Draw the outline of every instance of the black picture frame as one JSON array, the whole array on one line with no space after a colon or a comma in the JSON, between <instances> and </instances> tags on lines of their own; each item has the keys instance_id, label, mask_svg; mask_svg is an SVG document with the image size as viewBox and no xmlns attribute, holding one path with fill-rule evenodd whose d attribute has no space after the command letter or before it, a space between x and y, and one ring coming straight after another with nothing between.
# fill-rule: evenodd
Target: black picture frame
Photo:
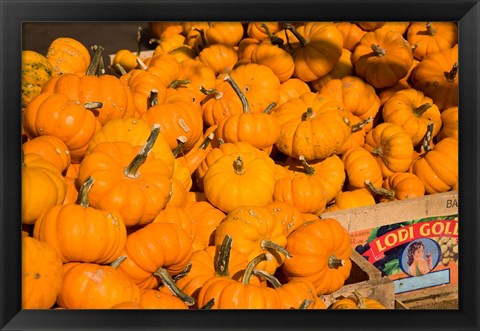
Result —
<instances>
[{"instance_id":1,"label":"black picture frame","mask_svg":"<svg viewBox=\"0 0 480 331\"><path fill-rule=\"evenodd\" d=\"M44 1L0 0L1 25L0 32L1 49L0 136L0 246L0 326L2 330L154 330L311 330L318 329L375 330L380 329L431 330L480 330L479 249L479 187L479 139L480 120L479 94L480 6L477 0L406 0L380 1L364 0L296 1L238 0L230 1L210 0L158 0ZM369 311L253 311L249 310L221 311L181 311L47 310L21 310L21 233L20 229L21 191L20 135L21 129L20 112L21 22L90 21L163 21L252 21L257 20L296 21L459 21L459 84L460 88L459 187L460 249L461 254L459 270L459 310L431 310L411 311L407 310Z\"/></svg>"}]
</instances>

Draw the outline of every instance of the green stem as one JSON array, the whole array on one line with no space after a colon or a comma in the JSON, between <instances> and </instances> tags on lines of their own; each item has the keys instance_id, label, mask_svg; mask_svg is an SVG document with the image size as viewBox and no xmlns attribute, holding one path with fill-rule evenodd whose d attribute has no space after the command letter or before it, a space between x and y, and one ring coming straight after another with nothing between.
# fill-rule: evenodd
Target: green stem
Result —
<instances>
[{"instance_id":1,"label":"green stem","mask_svg":"<svg viewBox=\"0 0 480 331\"><path fill-rule=\"evenodd\" d=\"M421 117L424 112L428 110L428 109L432 107L432 105L431 104L427 102L428 103L423 104L420 106L414 109L413 110L414 115L418 117Z\"/></svg>"},{"instance_id":2,"label":"green stem","mask_svg":"<svg viewBox=\"0 0 480 331\"><path fill-rule=\"evenodd\" d=\"M253 274L253 270L260 262L268 260L267 254L263 253L262 253L249 262L245 270L242 280L242 284L247 285L248 285Z\"/></svg>"},{"instance_id":3,"label":"green stem","mask_svg":"<svg viewBox=\"0 0 480 331\"><path fill-rule=\"evenodd\" d=\"M150 92L148 103L149 104L149 108L153 107L157 105L158 105L158 90L156 89L152 89Z\"/></svg>"},{"instance_id":4,"label":"green stem","mask_svg":"<svg viewBox=\"0 0 480 331\"><path fill-rule=\"evenodd\" d=\"M235 160L233 164L234 170L236 175L241 175L245 172L243 160L239 155Z\"/></svg>"},{"instance_id":5,"label":"green stem","mask_svg":"<svg viewBox=\"0 0 480 331\"><path fill-rule=\"evenodd\" d=\"M207 310L211 309L214 305L215 303L215 299L213 298L209 300L206 304L199 308L199 309L203 310Z\"/></svg>"},{"instance_id":6,"label":"green stem","mask_svg":"<svg viewBox=\"0 0 480 331\"><path fill-rule=\"evenodd\" d=\"M94 52L94 54L91 62L87 70L86 75L91 76L96 75L97 73L100 62L104 48L101 46L95 45L91 47Z\"/></svg>"},{"instance_id":7,"label":"green stem","mask_svg":"<svg viewBox=\"0 0 480 331\"><path fill-rule=\"evenodd\" d=\"M305 121L306 120L314 117L314 113L312 108L310 107L308 107L305 113L302 114L302 121Z\"/></svg>"},{"instance_id":8,"label":"green stem","mask_svg":"<svg viewBox=\"0 0 480 331\"><path fill-rule=\"evenodd\" d=\"M237 95L240 99L243 107L243 112L246 113L250 113L250 109L248 101L246 97L241 90L234 80L233 80L229 74L226 74L224 78L224 81L227 81L233 89Z\"/></svg>"},{"instance_id":9,"label":"green stem","mask_svg":"<svg viewBox=\"0 0 480 331\"><path fill-rule=\"evenodd\" d=\"M201 42L198 46L198 52L199 52L205 48L206 46L207 48L207 43L204 30L202 29L194 28L195 31L199 32L200 38L201 38Z\"/></svg>"},{"instance_id":10,"label":"green stem","mask_svg":"<svg viewBox=\"0 0 480 331\"><path fill-rule=\"evenodd\" d=\"M123 255L121 257L120 255L117 259L110 263L110 267L114 268L115 269L119 267L121 263L122 264L127 258L127 256Z\"/></svg>"},{"instance_id":11,"label":"green stem","mask_svg":"<svg viewBox=\"0 0 480 331\"><path fill-rule=\"evenodd\" d=\"M223 96L223 92L219 91L214 88L207 89L203 86L200 86L200 91L207 96L209 96L213 97L217 100L221 99Z\"/></svg>"},{"instance_id":12,"label":"green stem","mask_svg":"<svg viewBox=\"0 0 480 331\"><path fill-rule=\"evenodd\" d=\"M183 271L176 275L172 278L174 282L176 282L180 279L186 276L191 270L192 266L192 262L190 262Z\"/></svg>"},{"instance_id":13,"label":"green stem","mask_svg":"<svg viewBox=\"0 0 480 331\"><path fill-rule=\"evenodd\" d=\"M101 102L88 102L83 105L85 108L89 110L94 109L101 108L103 107L103 103Z\"/></svg>"},{"instance_id":14,"label":"green stem","mask_svg":"<svg viewBox=\"0 0 480 331\"><path fill-rule=\"evenodd\" d=\"M195 300L193 297L189 296L180 290L175 283L167 271L167 270L162 267L159 268L159 269L154 272L154 276L157 276L166 287L167 287L179 298L187 305L190 306L194 304L195 304Z\"/></svg>"},{"instance_id":15,"label":"green stem","mask_svg":"<svg viewBox=\"0 0 480 331\"><path fill-rule=\"evenodd\" d=\"M351 126L352 127L351 131L352 133L360 131L364 127L369 123L373 121L373 117L369 117Z\"/></svg>"},{"instance_id":16,"label":"green stem","mask_svg":"<svg viewBox=\"0 0 480 331\"><path fill-rule=\"evenodd\" d=\"M430 144L432 139L433 133L433 127L434 123L433 122L429 122L429 123L427 126L427 131L425 135L422 140L422 143L420 148L423 153L426 153L430 151L431 149L431 148Z\"/></svg>"},{"instance_id":17,"label":"green stem","mask_svg":"<svg viewBox=\"0 0 480 331\"><path fill-rule=\"evenodd\" d=\"M378 195L381 195L386 197L390 200L393 200L395 196L395 192L396 191L383 188L376 187L368 178L366 181L365 179L365 184L369 187L372 192Z\"/></svg>"},{"instance_id":18,"label":"green stem","mask_svg":"<svg viewBox=\"0 0 480 331\"><path fill-rule=\"evenodd\" d=\"M288 30L292 32L295 37L299 40L302 45L302 46L306 46L308 43L306 39L298 32L292 24L288 23L284 23L284 27Z\"/></svg>"},{"instance_id":19,"label":"green stem","mask_svg":"<svg viewBox=\"0 0 480 331\"><path fill-rule=\"evenodd\" d=\"M129 178L137 178L139 175L138 170L141 165L145 162L149 153L153 147L158 136L160 132L160 124L154 124L151 131L150 135L147 140L147 141L140 151L135 157L132 161L124 170L124 175Z\"/></svg>"},{"instance_id":20,"label":"green stem","mask_svg":"<svg viewBox=\"0 0 480 331\"><path fill-rule=\"evenodd\" d=\"M331 255L329 258L328 263L328 267L331 269L337 269L343 266L344 266L344 261L341 259L336 258L334 255Z\"/></svg>"},{"instance_id":21,"label":"green stem","mask_svg":"<svg viewBox=\"0 0 480 331\"><path fill-rule=\"evenodd\" d=\"M136 51L137 56L140 56L141 50L141 35L143 28L139 26L137 29L137 35L136 39L137 43L137 53Z\"/></svg>"},{"instance_id":22,"label":"green stem","mask_svg":"<svg viewBox=\"0 0 480 331\"><path fill-rule=\"evenodd\" d=\"M186 79L187 80L175 80L170 83L167 87L167 88L171 88L176 89L181 86L186 85L190 83L190 80Z\"/></svg>"},{"instance_id":23,"label":"green stem","mask_svg":"<svg viewBox=\"0 0 480 331\"><path fill-rule=\"evenodd\" d=\"M307 175L314 175L315 173L315 168L314 168L308 164L304 156L302 155L298 157Z\"/></svg>"},{"instance_id":24,"label":"green stem","mask_svg":"<svg viewBox=\"0 0 480 331\"><path fill-rule=\"evenodd\" d=\"M209 145L210 143L213 139L215 135L214 132L211 132L204 140L199 146L198 148L201 149L205 150Z\"/></svg>"},{"instance_id":25,"label":"green stem","mask_svg":"<svg viewBox=\"0 0 480 331\"><path fill-rule=\"evenodd\" d=\"M381 57L386 55L386 50L379 45L375 44L372 44L371 47L376 56Z\"/></svg>"},{"instance_id":26,"label":"green stem","mask_svg":"<svg viewBox=\"0 0 480 331\"><path fill-rule=\"evenodd\" d=\"M76 203L86 209L89 205L88 197L88 193L94 182L94 178L90 176L89 176L82 185L79 190L79 193L77 198Z\"/></svg>"},{"instance_id":27,"label":"green stem","mask_svg":"<svg viewBox=\"0 0 480 331\"><path fill-rule=\"evenodd\" d=\"M272 102L264 111L265 114L269 114L273 108L278 104L274 102Z\"/></svg>"},{"instance_id":28,"label":"green stem","mask_svg":"<svg viewBox=\"0 0 480 331\"><path fill-rule=\"evenodd\" d=\"M126 71L120 63L118 63L115 65L115 69L122 75L125 75L127 72Z\"/></svg>"},{"instance_id":29,"label":"green stem","mask_svg":"<svg viewBox=\"0 0 480 331\"><path fill-rule=\"evenodd\" d=\"M308 307L315 301L311 299L305 299L305 301L304 299L298 309L308 309Z\"/></svg>"},{"instance_id":30,"label":"green stem","mask_svg":"<svg viewBox=\"0 0 480 331\"><path fill-rule=\"evenodd\" d=\"M280 47L282 47L284 43L284 40L278 37L273 34L265 23L262 23L261 26L262 27L264 28L272 45L276 45Z\"/></svg>"},{"instance_id":31,"label":"green stem","mask_svg":"<svg viewBox=\"0 0 480 331\"><path fill-rule=\"evenodd\" d=\"M253 274L256 276L265 278L274 288L280 288L282 285L278 279L273 275L270 274L264 270L263 270L258 269L253 271Z\"/></svg>"},{"instance_id":32,"label":"green stem","mask_svg":"<svg viewBox=\"0 0 480 331\"><path fill-rule=\"evenodd\" d=\"M233 239L230 235L226 235L219 249L219 252L216 260L215 261L215 275L222 277L229 277L229 267L230 255L232 244Z\"/></svg>"},{"instance_id":33,"label":"green stem","mask_svg":"<svg viewBox=\"0 0 480 331\"><path fill-rule=\"evenodd\" d=\"M261 241L261 248L265 250L273 250L278 252L282 254L287 258L291 258L292 257L290 253L286 250L286 248L275 243L269 240L265 239Z\"/></svg>"},{"instance_id":34,"label":"green stem","mask_svg":"<svg viewBox=\"0 0 480 331\"><path fill-rule=\"evenodd\" d=\"M454 64L450 72L446 73L445 72L445 76L448 82L454 82L456 78L458 70L458 63L454 63Z\"/></svg>"},{"instance_id":35,"label":"green stem","mask_svg":"<svg viewBox=\"0 0 480 331\"><path fill-rule=\"evenodd\" d=\"M184 146L187 141L187 137L182 135L182 136L177 137L177 140L178 144L174 150L172 152L174 156L175 157L179 157L177 156L181 153Z\"/></svg>"},{"instance_id":36,"label":"green stem","mask_svg":"<svg viewBox=\"0 0 480 331\"><path fill-rule=\"evenodd\" d=\"M432 22L427 22L426 24L426 28L429 35L431 36L436 35L434 34L438 31L433 27Z\"/></svg>"},{"instance_id":37,"label":"green stem","mask_svg":"<svg viewBox=\"0 0 480 331\"><path fill-rule=\"evenodd\" d=\"M137 57L136 60L137 63L139 68L142 70L146 71L148 68L148 67L143 61L141 58Z\"/></svg>"}]
</instances>

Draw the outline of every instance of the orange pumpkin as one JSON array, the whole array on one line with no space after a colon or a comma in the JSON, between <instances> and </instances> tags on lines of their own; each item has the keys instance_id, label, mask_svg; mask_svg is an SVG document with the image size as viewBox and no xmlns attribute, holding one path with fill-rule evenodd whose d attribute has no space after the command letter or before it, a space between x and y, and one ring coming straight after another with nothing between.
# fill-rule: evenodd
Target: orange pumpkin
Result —
<instances>
[{"instance_id":1,"label":"orange pumpkin","mask_svg":"<svg viewBox=\"0 0 480 331\"><path fill-rule=\"evenodd\" d=\"M148 289L143 289L140 299L140 303L144 309L188 309L188 306L179 298L172 293L170 293L164 290Z\"/></svg>"},{"instance_id":2,"label":"orange pumpkin","mask_svg":"<svg viewBox=\"0 0 480 331\"><path fill-rule=\"evenodd\" d=\"M269 38L271 34L273 34L280 30L280 26L279 22L248 22L246 32L248 37L250 38L254 38L260 41Z\"/></svg>"},{"instance_id":3,"label":"orange pumpkin","mask_svg":"<svg viewBox=\"0 0 480 331\"><path fill-rule=\"evenodd\" d=\"M64 263L73 261L106 264L110 263L119 257L126 240L126 228L122 218L118 213L98 210L88 206L87 192L94 183L94 178L88 178L80 189L77 203L55 206L45 211L36 221L33 233L34 238L46 243L56 250Z\"/></svg>"},{"instance_id":4,"label":"orange pumpkin","mask_svg":"<svg viewBox=\"0 0 480 331\"><path fill-rule=\"evenodd\" d=\"M204 249L214 244L214 234L217 227L225 217L225 213L216 208L207 201L188 201L185 206L186 210L191 214L197 226L196 236L193 245L194 251Z\"/></svg>"},{"instance_id":5,"label":"orange pumpkin","mask_svg":"<svg viewBox=\"0 0 480 331\"><path fill-rule=\"evenodd\" d=\"M69 150L65 143L59 138L55 136L50 136L45 135L41 136L38 136L22 144L23 153L27 154L30 153L34 153L39 154L43 158L53 163L61 173L64 173L70 165L70 161L71 159Z\"/></svg>"},{"instance_id":6,"label":"orange pumpkin","mask_svg":"<svg viewBox=\"0 0 480 331\"><path fill-rule=\"evenodd\" d=\"M378 187L383 183L382 172L380 166L376 159L369 151L362 147L355 147L346 151L342 156L342 160L344 164L348 182L347 185L350 189L355 189L366 188L365 180L369 180Z\"/></svg>"},{"instance_id":7,"label":"orange pumpkin","mask_svg":"<svg viewBox=\"0 0 480 331\"><path fill-rule=\"evenodd\" d=\"M304 220L303 215L296 207L286 202L277 200L272 202L265 206L266 208L270 210L272 215L276 218L284 225L287 236L303 223Z\"/></svg>"},{"instance_id":8,"label":"orange pumpkin","mask_svg":"<svg viewBox=\"0 0 480 331\"><path fill-rule=\"evenodd\" d=\"M311 92L310 86L303 81L297 78L291 78L281 83L280 88L280 95L279 100L277 103L277 107L278 107L290 99L299 97L303 94L307 92Z\"/></svg>"},{"instance_id":9,"label":"orange pumpkin","mask_svg":"<svg viewBox=\"0 0 480 331\"><path fill-rule=\"evenodd\" d=\"M22 224L34 224L38 217L46 210L53 206L62 204L66 194L66 183L64 178L56 166L36 153L23 154L22 167Z\"/></svg>"},{"instance_id":10,"label":"orange pumpkin","mask_svg":"<svg viewBox=\"0 0 480 331\"><path fill-rule=\"evenodd\" d=\"M294 60L288 52L282 48L269 42L262 42L256 47L252 50L250 59L252 63L255 63L268 66L274 73L282 83L291 78L293 74L295 69L295 65Z\"/></svg>"},{"instance_id":11,"label":"orange pumpkin","mask_svg":"<svg viewBox=\"0 0 480 331\"><path fill-rule=\"evenodd\" d=\"M330 205L325 209L325 213L338 211L348 209L369 206L375 205L376 202L372 194L367 188L356 189L347 191L343 191L338 194L334 199L334 203Z\"/></svg>"},{"instance_id":12,"label":"orange pumpkin","mask_svg":"<svg viewBox=\"0 0 480 331\"><path fill-rule=\"evenodd\" d=\"M408 28L407 37L408 42L414 47L413 54L418 60L422 60L426 55L437 52L441 50L453 47L458 41L458 30L456 22L412 22Z\"/></svg>"},{"instance_id":13,"label":"orange pumpkin","mask_svg":"<svg viewBox=\"0 0 480 331\"><path fill-rule=\"evenodd\" d=\"M47 244L27 236L22 236L22 309L50 309L55 303L57 296L60 292L62 285L64 275L62 261L60 257L54 249Z\"/></svg>"},{"instance_id":14,"label":"orange pumpkin","mask_svg":"<svg viewBox=\"0 0 480 331\"><path fill-rule=\"evenodd\" d=\"M337 300L328 307L328 309L385 309L387 308L381 303L374 299L361 296L357 291L354 291L352 296L345 297Z\"/></svg>"},{"instance_id":15,"label":"orange pumpkin","mask_svg":"<svg viewBox=\"0 0 480 331\"><path fill-rule=\"evenodd\" d=\"M411 76L412 83L414 88L421 91L427 96L431 98L441 111L448 108L458 106L458 43L454 47L442 50L438 52L427 55L415 68Z\"/></svg>"},{"instance_id":16,"label":"orange pumpkin","mask_svg":"<svg viewBox=\"0 0 480 331\"><path fill-rule=\"evenodd\" d=\"M383 183L382 188L378 188L373 185L366 183L369 185L369 189L375 194L379 196L379 200L383 202L388 201L410 199L408 198L420 197L425 195L425 189L424 185L420 179L415 175L411 173L407 172L399 172L393 174L385 179Z\"/></svg>"},{"instance_id":17,"label":"orange pumpkin","mask_svg":"<svg viewBox=\"0 0 480 331\"><path fill-rule=\"evenodd\" d=\"M345 48L342 49L342 54L339 60L332 70L326 75L310 83L313 90L318 92L323 86L329 82L334 79L340 79L347 76L354 76L353 66L351 60L351 51Z\"/></svg>"},{"instance_id":18,"label":"orange pumpkin","mask_svg":"<svg viewBox=\"0 0 480 331\"><path fill-rule=\"evenodd\" d=\"M223 73L227 73L233 70L234 65L238 60L238 55L232 46L223 44L213 44L203 49L198 55L198 60L206 65L211 68L216 75Z\"/></svg>"},{"instance_id":19,"label":"orange pumpkin","mask_svg":"<svg viewBox=\"0 0 480 331\"><path fill-rule=\"evenodd\" d=\"M59 37L52 41L48 47L46 56L53 67L53 75L58 76L67 73L74 73L85 72L90 64L91 58L88 49L79 41L73 38L65 37Z\"/></svg>"},{"instance_id":20,"label":"orange pumpkin","mask_svg":"<svg viewBox=\"0 0 480 331\"><path fill-rule=\"evenodd\" d=\"M442 111L441 116L442 126L440 131L437 136L437 140L441 140L447 137L452 137L458 139L458 107L452 107Z\"/></svg>"},{"instance_id":21,"label":"orange pumpkin","mask_svg":"<svg viewBox=\"0 0 480 331\"><path fill-rule=\"evenodd\" d=\"M378 29L382 27L387 23L385 22L356 22L356 24L364 30L367 31L372 31Z\"/></svg>"},{"instance_id":22,"label":"orange pumpkin","mask_svg":"<svg viewBox=\"0 0 480 331\"><path fill-rule=\"evenodd\" d=\"M413 55L410 45L405 41L400 33L383 29L376 29L365 34L358 45L354 50L352 56L352 61L356 74L372 85L376 88L380 88L392 86L402 78L406 76L413 62Z\"/></svg>"},{"instance_id":23,"label":"orange pumpkin","mask_svg":"<svg viewBox=\"0 0 480 331\"><path fill-rule=\"evenodd\" d=\"M366 31L362 29L356 24L352 22L336 22L335 25L338 30L342 33L343 37L343 48L344 48L350 51L353 51L360 41L362 37L366 34Z\"/></svg>"},{"instance_id":24,"label":"orange pumpkin","mask_svg":"<svg viewBox=\"0 0 480 331\"><path fill-rule=\"evenodd\" d=\"M350 235L339 222L331 218L327 218L306 222L291 233L287 240L286 248L291 253L292 257L285 260L282 266L282 270L287 278L290 279L298 277L307 279L314 285L316 294L320 295L332 293L342 287L350 274L352 264L350 259L351 253Z\"/></svg>"}]
</instances>

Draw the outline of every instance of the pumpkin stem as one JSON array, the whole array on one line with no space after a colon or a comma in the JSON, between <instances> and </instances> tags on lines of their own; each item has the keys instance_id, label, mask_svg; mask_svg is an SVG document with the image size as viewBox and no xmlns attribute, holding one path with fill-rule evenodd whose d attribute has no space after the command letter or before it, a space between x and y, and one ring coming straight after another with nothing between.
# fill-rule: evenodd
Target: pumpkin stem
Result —
<instances>
[{"instance_id":1,"label":"pumpkin stem","mask_svg":"<svg viewBox=\"0 0 480 331\"><path fill-rule=\"evenodd\" d=\"M381 57L385 55L386 55L386 50L379 45L375 44L372 44L371 47L376 56Z\"/></svg>"},{"instance_id":2,"label":"pumpkin stem","mask_svg":"<svg viewBox=\"0 0 480 331\"><path fill-rule=\"evenodd\" d=\"M160 39L154 38L150 38L148 42L151 46L153 44L155 43L156 44L160 44L161 40L160 42Z\"/></svg>"},{"instance_id":3,"label":"pumpkin stem","mask_svg":"<svg viewBox=\"0 0 480 331\"><path fill-rule=\"evenodd\" d=\"M170 275L168 274L167 270L162 267L161 267L154 272L154 276L155 276L159 277L162 283L171 290L173 294L174 294L183 301L186 305L190 306L194 304L195 304L195 300L193 297L189 296L180 290L175 283Z\"/></svg>"},{"instance_id":4,"label":"pumpkin stem","mask_svg":"<svg viewBox=\"0 0 480 331\"><path fill-rule=\"evenodd\" d=\"M137 56L140 56L141 50L141 39L142 35L141 35L143 28L139 26L137 29L137 34L136 38L137 44L137 53L136 51Z\"/></svg>"},{"instance_id":5,"label":"pumpkin stem","mask_svg":"<svg viewBox=\"0 0 480 331\"><path fill-rule=\"evenodd\" d=\"M120 63L117 63L114 67L121 76L122 74L122 76L126 74L127 73L126 71Z\"/></svg>"},{"instance_id":6,"label":"pumpkin stem","mask_svg":"<svg viewBox=\"0 0 480 331\"><path fill-rule=\"evenodd\" d=\"M272 102L272 103L268 105L268 106L264 111L265 114L269 114L273 108L278 104L274 102Z\"/></svg>"},{"instance_id":7,"label":"pumpkin stem","mask_svg":"<svg viewBox=\"0 0 480 331\"><path fill-rule=\"evenodd\" d=\"M272 45L276 45L282 48L284 43L284 40L278 37L273 34L265 23L263 23L262 22L261 27L264 28Z\"/></svg>"},{"instance_id":8,"label":"pumpkin stem","mask_svg":"<svg viewBox=\"0 0 480 331\"><path fill-rule=\"evenodd\" d=\"M137 57L136 60L136 61L138 65L141 70L147 70L148 68L148 67L143 61L141 58Z\"/></svg>"},{"instance_id":9,"label":"pumpkin stem","mask_svg":"<svg viewBox=\"0 0 480 331\"><path fill-rule=\"evenodd\" d=\"M241 157L242 156L238 156L233 163L234 171L235 169L235 174L240 175L241 175L245 172L243 160Z\"/></svg>"},{"instance_id":10,"label":"pumpkin stem","mask_svg":"<svg viewBox=\"0 0 480 331\"><path fill-rule=\"evenodd\" d=\"M302 45L302 46L306 46L308 43L306 39L298 32L292 24L288 23L284 23L283 26L288 30L292 32L295 37L299 40Z\"/></svg>"},{"instance_id":11,"label":"pumpkin stem","mask_svg":"<svg viewBox=\"0 0 480 331\"><path fill-rule=\"evenodd\" d=\"M447 73L446 71L445 76L448 82L454 82L456 78L458 70L458 63L454 63L454 64L450 72Z\"/></svg>"},{"instance_id":12,"label":"pumpkin stem","mask_svg":"<svg viewBox=\"0 0 480 331\"><path fill-rule=\"evenodd\" d=\"M284 255L287 259L292 257L292 255L287 251L285 247L279 245L269 240L265 239L261 241L261 248L265 250L273 250L279 252Z\"/></svg>"},{"instance_id":13,"label":"pumpkin stem","mask_svg":"<svg viewBox=\"0 0 480 331\"><path fill-rule=\"evenodd\" d=\"M432 22L427 22L426 25L427 33L431 36L436 35L434 34L438 31L433 27Z\"/></svg>"},{"instance_id":14,"label":"pumpkin stem","mask_svg":"<svg viewBox=\"0 0 480 331\"><path fill-rule=\"evenodd\" d=\"M367 179L366 181L365 179L365 183L372 192L378 195L381 195L386 197L390 200L393 200L395 196L395 192L396 191L383 188L376 187L371 181L372 180Z\"/></svg>"},{"instance_id":15,"label":"pumpkin stem","mask_svg":"<svg viewBox=\"0 0 480 331\"><path fill-rule=\"evenodd\" d=\"M253 271L253 274L256 276L265 278L274 288L280 288L282 285L280 281L273 275L270 274L264 270L263 270L258 269Z\"/></svg>"},{"instance_id":16,"label":"pumpkin stem","mask_svg":"<svg viewBox=\"0 0 480 331\"><path fill-rule=\"evenodd\" d=\"M308 307L315 301L311 299L306 299L304 300L303 300L298 309L308 309Z\"/></svg>"},{"instance_id":17,"label":"pumpkin stem","mask_svg":"<svg viewBox=\"0 0 480 331\"><path fill-rule=\"evenodd\" d=\"M222 277L229 277L229 264L231 248L233 239L230 235L226 235L219 249L218 255L215 261L215 275Z\"/></svg>"},{"instance_id":18,"label":"pumpkin stem","mask_svg":"<svg viewBox=\"0 0 480 331\"><path fill-rule=\"evenodd\" d=\"M372 150L372 154L381 158L383 157L383 148L381 144L380 146L379 146Z\"/></svg>"},{"instance_id":19,"label":"pumpkin stem","mask_svg":"<svg viewBox=\"0 0 480 331\"><path fill-rule=\"evenodd\" d=\"M302 114L302 121L304 121L308 119L316 117L315 116L315 115L312 108L310 107L308 107L306 112Z\"/></svg>"},{"instance_id":20,"label":"pumpkin stem","mask_svg":"<svg viewBox=\"0 0 480 331\"><path fill-rule=\"evenodd\" d=\"M184 270L183 270L178 274L176 275L172 278L174 282L176 282L180 279L186 276L190 271L192 267L192 262L189 262L189 263Z\"/></svg>"},{"instance_id":21,"label":"pumpkin stem","mask_svg":"<svg viewBox=\"0 0 480 331\"><path fill-rule=\"evenodd\" d=\"M114 268L115 269L119 267L121 263L122 264L127 258L127 256L123 255L121 256L120 256L112 262L110 263L110 267Z\"/></svg>"},{"instance_id":22,"label":"pumpkin stem","mask_svg":"<svg viewBox=\"0 0 480 331\"><path fill-rule=\"evenodd\" d=\"M227 81L233 89L242 102L243 110L244 113L250 113L250 109L248 101L246 97L236 83L231 77L229 74L226 74L224 78L224 81Z\"/></svg>"},{"instance_id":23,"label":"pumpkin stem","mask_svg":"<svg viewBox=\"0 0 480 331\"><path fill-rule=\"evenodd\" d=\"M366 307L365 301L364 300L362 296L355 290L352 293L355 297L357 301L357 308L361 309L365 309Z\"/></svg>"},{"instance_id":24,"label":"pumpkin stem","mask_svg":"<svg viewBox=\"0 0 480 331\"><path fill-rule=\"evenodd\" d=\"M426 153L430 151L432 149L431 148L430 144L432 139L433 133L433 127L434 123L433 122L429 122L429 123L427 126L427 131L425 135L422 140L422 145L421 143L420 149L421 153Z\"/></svg>"},{"instance_id":25,"label":"pumpkin stem","mask_svg":"<svg viewBox=\"0 0 480 331\"><path fill-rule=\"evenodd\" d=\"M86 109L90 110L92 109L101 108L103 107L103 103L101 102L88 102L83 105Z\"/></svg>"},{"instance_id":26,"label":"pumpkin stem","mask_svg":"<svg viewBox=\"0 0 480 331\"><path fill-rule=\"evenodd\" d=\"M91 47L94 52L94 54L91 62L87 70L86 75L91 76L96 75L102 56L102 51L103 53L104 49L102 46L95 45Z\"/></svg>"},{"instance_id":27,"label":"pumpkin stem","mask_svg":"<svg viewBox=\"0 0 480 331\"><path fill-rule=\"evenodd\" d=\"M205 48L206 46L207 48L207 41L205 35L205 31L202 29L194 28L195 31L199 32L200 37L201 41L201 43L197 46L198 48L198 52L199 52Z\"/></svg>"},{"instance_id":28,"label":"pumpkin stem","mask_svg":"<svg viewBox=\"0 0 480 331\"><path fill-rule=\"evenodd\" d=\"M337 269L343 266L344 266L344 261L341 259L336 258L334 255L330 255L328 261L328 267L331 269Z\"/></svg>"},{"instance_id":29,"label":"pumpkin stem","mask_svg":"<svg viewBox=\"0 0 480 331\"><path fill-rule=\"evenodd\" d=\"M183 147L187 141L187 137L182 135L178 137L177 138L178 144L174 150L172 152L174 156L174 157L178 157L178 156L182 151Z\"/></svg>"},{"instance_id":30,"label":"pumpkin stem","mask_svg":"<svg viewBox=\"0 0 480 331\"><path fill-rule=\"evenodd\" d=\"M369 123L373 121L373 117L369 117L351 126L352 129L351 130L352 133L360 131L364 127Z\"/></svg>"},{"instance_id":31,"label":"pumpkin stem","mask_svg":"<svg viewBox=\"0 0 480 331\"><path fill-rule=\"evenodd\" d=\"M214 306L215 302L214 298L213 298L209 300L206 304L199 308L199 309L204 310L208 310L212 308Z\"/></svg>"},{"instance_id":32,"label":"pumpkin stem","mask_svg":"<svg viewBox=\"0 0 480 331\"><path fill-rule=\"evenodd\" d=\"M207 89L203 86L200 86L200 91L207 96L214 97L216 101L217 100L221 99L223 96L223 92L219 91L214 88Z\"/></svg>"},{"instance_id":33,"label":"pumpkin stem","mask_svg":"<svg viewBox=\"0 0 480 331\"><path fill-rule=\"evenodd\" d=\"M176 89L181 86L186 85L190 83L190 80L187 79L183 80L175 80L168 84L167 88L171 88Z\"/></svg>"},{"instance_id":34,"label":"pumpkin stem","mask_svg":"<svg viewBox=\"0 0 480 331\"><path fill-rule=\"evenodd\" d=\"M150 108L154 106L158 105L158 90L156 89L152 89L150 92L148 103Z\"/></svg>"},{"instance_id":35,"label":"pumpkin stem","mask_svg":"<svg viewBox=\"0 0 480 331\"><path fill-rule=\"evenodd\" d=\"M88 197L88 193L94 182L94 178L91 176L89 176L82 185L79 190L79 193L77 198L76 203L84 208L87 208L89 204Z\"/></svg>"},{"instance_id":36,"label":"pumpkin stem","mask_svg":"<svg viewBox=\"0 0 480 331\"><path fill-rule=\"evenodd\" d=\"M261 254L257 256L249 262L245 270L242 280L242 284L247 285L248 285L253 274L253 270L260 262L265 261L266 261L272 258L270 254L267 257L267 254L263 253L261 253Z\"/></svg>"},{"instance_id":37,"label":"pumpkin stem","mask_svg":"<svg viewBox=\"0 0 480 331\"><path fill-rule=\"evenodd\" d=\"M138 170L141 165L145 162L149 153L153 147L158 136L160 132L160 124L154 124L151 131L150 135L147 140L147 141L140 151L135 157L130 164L126 167L124 171L124 175L129 178L137 178L139 175Z\"/></svg>"},{"instance_id":38,"label":"pumpkin stem","mask_svg":"<svg viewBox=\"0 0 480 331\"><path fill-rule=\"evenodd\" d=\"M308 164L304 156L302 155L298 157L300 158L299 159L302 164L303 167L307 175L314 175L315 173L315 168L314 168Z\"/></svg>"},{"instance_id":39,"label":"pumpkin stem","mask_svg":"<svg viewBox=\"0 0 480 331\"><path fill-rule=\"evenodd\" d=\"M427 102L428 103L423 104L420 106L414 109L413 110L414 115L418 117L421 117L423 113L427 110L433 106L431 104Z\"/></svg>"}]
</instances>

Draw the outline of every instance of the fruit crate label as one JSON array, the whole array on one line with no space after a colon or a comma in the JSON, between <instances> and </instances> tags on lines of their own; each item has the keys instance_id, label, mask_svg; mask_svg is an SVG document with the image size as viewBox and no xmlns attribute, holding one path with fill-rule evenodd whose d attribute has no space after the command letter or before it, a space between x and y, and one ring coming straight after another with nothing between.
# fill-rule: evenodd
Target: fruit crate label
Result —
<instances>
[{"instance_id":1,"label":"fruit crate label","mask_svg":"<svg viewBox=\"0 0 480 331\"><path fill-rule=\"evenodd\" d=\"M386 276L393 280L396 285L395 293L402 293L445 284L458 284L458 214L453 215L430 217L384 225L351 233L351 243L353 248Z\"/></svg>"}]
</instances>

